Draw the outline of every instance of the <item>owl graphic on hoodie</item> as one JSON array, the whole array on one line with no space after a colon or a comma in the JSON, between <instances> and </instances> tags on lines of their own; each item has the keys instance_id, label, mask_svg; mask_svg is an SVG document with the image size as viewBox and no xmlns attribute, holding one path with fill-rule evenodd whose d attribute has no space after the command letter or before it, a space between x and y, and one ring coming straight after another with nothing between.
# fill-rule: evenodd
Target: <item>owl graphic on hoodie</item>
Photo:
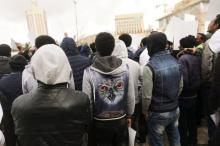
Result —
<instances>
[{"instance_id":1,"label":"owl graphic on hoodie","mask_svg":"<svg viewBox=\"0 0 220 146\"><path fill-rule=\"evenodd\" d=\"M126 115L127 111L126 112L127 104L127 96L128 90L129 76L127 72L124 72L120 74L114 76L110 75L101 74L95 71L91 70L93 78L93 83L92 81L93 87L93 97L94 103L93 107L94 111L94 118L97 119L101 120L118 119Z\"/></svg>"}]
</instances>

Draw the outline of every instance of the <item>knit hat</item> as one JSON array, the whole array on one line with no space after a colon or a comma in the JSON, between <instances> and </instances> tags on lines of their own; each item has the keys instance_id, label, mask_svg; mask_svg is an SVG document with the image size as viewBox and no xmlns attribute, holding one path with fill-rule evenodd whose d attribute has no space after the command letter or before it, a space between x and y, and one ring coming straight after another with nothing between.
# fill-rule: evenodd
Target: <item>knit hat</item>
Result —
<instances>
[{"instance_id":1,"label":"knit hat","mask_svg":"<svg viewBox=\"0 0 220 146\"><path fill-rule=\"evenodd\" d=\"M27 62L24 56L20 55L16 55L12 57L11 58L9 61L10 66L13 71L23 71L25 67L27 64Z\"/></svg>"},{"instance_id":2,"label":"knit hat","mask_svg":"<svg viewBox=\"0 0 220 146\"><path fill-rule=\"evenodd\" d=\"M11 49L9 45L5 44L1 44L0 47L0 56L5 56L10 57L11 55Z\"/></svg>"}]
</instances>

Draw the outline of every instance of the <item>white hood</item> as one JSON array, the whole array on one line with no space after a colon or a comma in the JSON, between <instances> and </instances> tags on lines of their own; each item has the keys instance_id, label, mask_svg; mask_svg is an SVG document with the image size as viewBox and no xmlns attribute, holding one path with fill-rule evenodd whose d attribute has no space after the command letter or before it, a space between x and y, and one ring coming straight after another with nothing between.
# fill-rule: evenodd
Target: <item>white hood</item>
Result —
<instances>
[{"instance_id":1,"label":"white hood","mask_svg":"<svg viewBox=\"0 0 220 146\"><path fill-rule=\"evenodd\" d=\"M69 82L70 78L72 75L72 70L69 63L67 58L63 50L58 46L51 44L47 45L45 45L39 48L32 58L31 61L31 67L33 71L35 79L40 81L48 85L54 85L56 84Z\"/></svg>"},{"instance_id":2,"label":"white hood","mask_svg":"<svg viewBox=\"0 0 220 146\"><path fill-rule=\"evenodd\" d=\"M115 45L115 47L112 53L112 56L115 56L119 58L128 58L128 51L124 42L120 40L116 40Z\"/></svg>"},{"instance_id":3,"label":"white hood","mask_svg":"<svg viewBox=\"0 0 220 146\"><path fill-rule=\"evenodd\" d=\"M209 42L209 46L211 50L215 53L220 53L220 29L216 31L211 38Z\"/></svg>"}]
</instances>

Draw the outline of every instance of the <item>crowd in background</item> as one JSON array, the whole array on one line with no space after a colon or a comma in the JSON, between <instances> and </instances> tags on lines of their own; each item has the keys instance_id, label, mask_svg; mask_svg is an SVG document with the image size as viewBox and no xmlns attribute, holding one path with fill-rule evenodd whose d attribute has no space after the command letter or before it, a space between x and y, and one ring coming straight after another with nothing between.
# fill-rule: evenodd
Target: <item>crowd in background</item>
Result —
<instances>
[{"instance_id":1,"label":"crowd in background","mask_svg":"<svg viewBox=\"0 0 220 146\"><path fill-rule=\"evenodd\" d=\"M169 41L164 33L155 31L142 39L138 49L131 47L132 37L128 34L121 34L116 40L109 32L102 32L97 35L94 44L77 46L73 38L65 36L59 45L53 38L47 35L38 36L35 40L35 49L33 53L21 52L11 57L11 47L5 44L0 44L0 116L1 122L0 145L13 146L107 146L128 146L129 133L128 126L136 130L135 145L145 146L147 142L151 146L164 146L164 138L166 133L170 146L196 146L198 142L197 128L201 125L202 121L206 121L208 128L209 146L220 146L220 138L219 109L220 105L220 60L219 56L220 50L220 13L210 23L208 28L209 36L199 32L196 37L192 35L186 36L179 41L179 50L173 49L173 43Z\"/></svg>"}]
</instances>

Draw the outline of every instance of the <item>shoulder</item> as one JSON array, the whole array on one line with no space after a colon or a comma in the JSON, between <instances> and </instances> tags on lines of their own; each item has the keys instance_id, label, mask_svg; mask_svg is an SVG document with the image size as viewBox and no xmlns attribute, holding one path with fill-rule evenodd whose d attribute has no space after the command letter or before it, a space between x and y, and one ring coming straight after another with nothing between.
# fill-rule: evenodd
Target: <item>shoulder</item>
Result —
<instances>
[{"instance_id":1,"label":"shoulder","mask_svg":"<svg viewBox=\"0 0 220 146\"><path fill-rule=\"evenodd\" d=\"M31 100L30 95L31 97L31 93L29 93L27 94L21 95L15 99L12 105L12 112L15 111L17 111L25 108L27 104L28 105L30 105L26 103L30 100Z\"/></svg>"},{"instance_id":2,"label":"shoulder","mask_svg":"<svg viewBox=\"0 0 220 146\"><path fill-rule=\"evenodd\" d=\"M140 65L138 63L131 59L127 58L125 59L127 60L125 60L129 67L136 69L140 68Z\"/></svg>"},{"instance_id":3,"label":"shoulder","mask_svg":"<svg viewBox=\"0 0 220 146\"><path fill-rule=\"evenodd\" d=\"M81 104L85 103L89 103L89 99L88 95L81 91L77 91L69 88L67 88L65 92L69 93L67 94L70 95L69 98L70 99L75 103L76 102L78 102L78 104L81 103Z\"/></svg>"}]
</instances>

